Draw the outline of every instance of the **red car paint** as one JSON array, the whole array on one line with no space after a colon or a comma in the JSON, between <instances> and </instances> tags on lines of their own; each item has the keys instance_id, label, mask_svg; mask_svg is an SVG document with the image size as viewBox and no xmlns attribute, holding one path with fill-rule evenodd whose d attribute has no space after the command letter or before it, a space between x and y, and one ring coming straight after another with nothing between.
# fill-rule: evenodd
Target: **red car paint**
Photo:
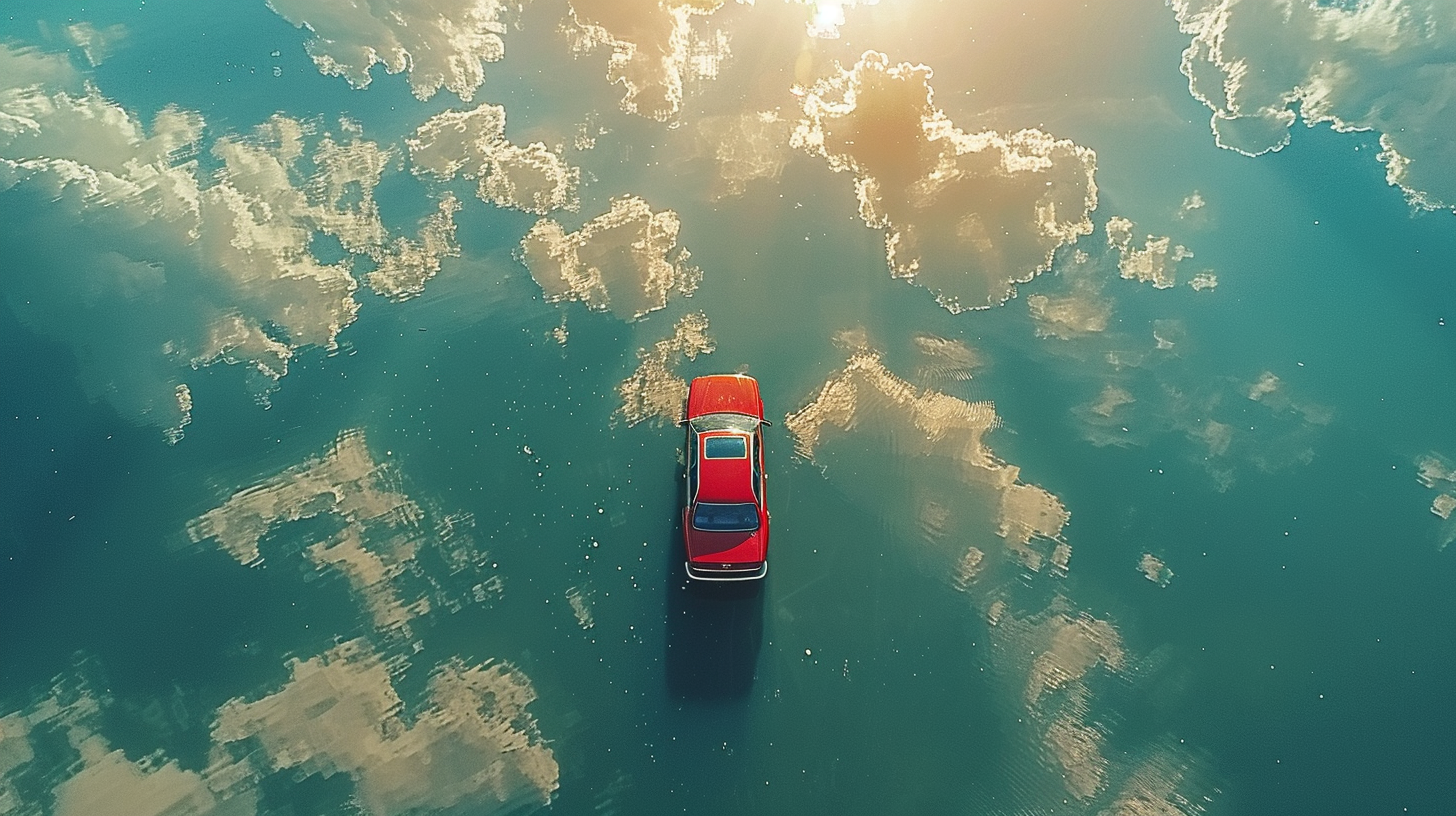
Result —
<instances>
[{"instance_id":1,"label":"red car paint","mask_svg":"<svg viewBox=\"0 0 1456 816\"><path fill-rule=\"evenodd\" d=\"M694 379L690 387L687 410L687 445L686 456L687 504L683 513L686 571L695 580L751 580L766 576L769 521L765 497L766 479L763 468L763 440L764 412L757 381L745 375L713 375Z\"/></svg>"}]
</instances>

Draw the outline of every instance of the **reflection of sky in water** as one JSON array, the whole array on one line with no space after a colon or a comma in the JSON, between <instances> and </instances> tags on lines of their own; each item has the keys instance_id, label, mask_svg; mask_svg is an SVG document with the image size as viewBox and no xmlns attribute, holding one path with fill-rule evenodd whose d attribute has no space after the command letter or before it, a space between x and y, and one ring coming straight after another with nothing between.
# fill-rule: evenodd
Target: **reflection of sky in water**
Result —
<instances>
[{"instance_id":1,"label":"reflection of sky in water","mask_svg":"<svg viewBox=\"0 0 1456 816\"><path fill-rule=\"evenodd\" d=\"M1202 813L1450 810L1456 629L1449 585L1456 530L1452 286L1450 9L1427 2L1308 7L1177 2L1170 8L836 2L387 0L364 9L293 0L219 10L166 1L125 11L19 3L0 26L0 377L0 599L0 812L181 814L493 812L937 812ZM682 399L692 375L740 369L759 377L774 426L767 437L774 570L761 586L684 588L677 552Z\"/></svg>"}]
</instances>

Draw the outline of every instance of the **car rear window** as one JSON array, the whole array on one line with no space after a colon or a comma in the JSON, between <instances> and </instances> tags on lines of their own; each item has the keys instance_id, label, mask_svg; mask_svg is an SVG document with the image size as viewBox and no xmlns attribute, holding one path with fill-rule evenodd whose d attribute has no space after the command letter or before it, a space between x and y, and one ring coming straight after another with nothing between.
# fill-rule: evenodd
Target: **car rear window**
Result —
<instances>
[{"instance_id":1,"label":"car rear window","mask_svg":"<svg viewBox=\"0 0 1456 816\"><path fill-rule=\"evenodd\" d=\"M700 530L718 532L743 532L757 530L759 526L759 518L757 508L753 503L729 504L700 503L696 506L692 519L693 527Z\"/></svg>"},{"instance_id":2,"label":"car rear window","mask_svg":"<svg viewBox=\"0 0 1456 816\"><path fill-rule=\"evenodd\" d=\"M731 435L704 437L704 457L710 459L739 459L748 458L746 437Z\"/></svg>"}]
</instances>

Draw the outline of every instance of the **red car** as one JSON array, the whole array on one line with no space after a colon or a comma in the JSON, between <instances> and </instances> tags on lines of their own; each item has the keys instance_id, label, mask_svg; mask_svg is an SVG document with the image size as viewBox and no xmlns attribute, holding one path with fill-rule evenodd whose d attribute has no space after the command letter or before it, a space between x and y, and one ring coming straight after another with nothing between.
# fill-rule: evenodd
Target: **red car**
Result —
<instances>
[{"instance_id":1,"label":"red car","mask_svg":"<svg viewBox=\"0 0 1456 816\"><path fill-rule=\"evenodd\" d=\"M686 506L683 517L687 575L692 579L715 581L754 580L766 576L770 518L766 506L762 426L772 424L766 421L757 381L745 375L713 375L695 378L690 386L686 418Z\"/></svg>"}]
</instances>

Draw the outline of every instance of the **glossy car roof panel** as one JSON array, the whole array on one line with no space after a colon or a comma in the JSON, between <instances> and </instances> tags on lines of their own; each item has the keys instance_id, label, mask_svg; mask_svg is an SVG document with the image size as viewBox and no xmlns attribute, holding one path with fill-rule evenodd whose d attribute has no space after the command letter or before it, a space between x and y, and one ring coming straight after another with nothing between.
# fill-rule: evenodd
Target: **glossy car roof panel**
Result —
<instances>
[{"instance_id":1,"label":"glossy car roof panel","mask_svg":"<svg viewBox=\"0 0 1456 816\"><path fill-rule=\"evenodd\" d=\"M709 458L704 455L704 449L712 438L731 437L743 438L745 449L752 451L748 435L731 432L711 432L699 435L698 466L698 491L695 499L699 501L731 503L736 502L755 502L755 495L753 489L753 461L751 457L725 458Z\"/></svg>"}]
</instances>

